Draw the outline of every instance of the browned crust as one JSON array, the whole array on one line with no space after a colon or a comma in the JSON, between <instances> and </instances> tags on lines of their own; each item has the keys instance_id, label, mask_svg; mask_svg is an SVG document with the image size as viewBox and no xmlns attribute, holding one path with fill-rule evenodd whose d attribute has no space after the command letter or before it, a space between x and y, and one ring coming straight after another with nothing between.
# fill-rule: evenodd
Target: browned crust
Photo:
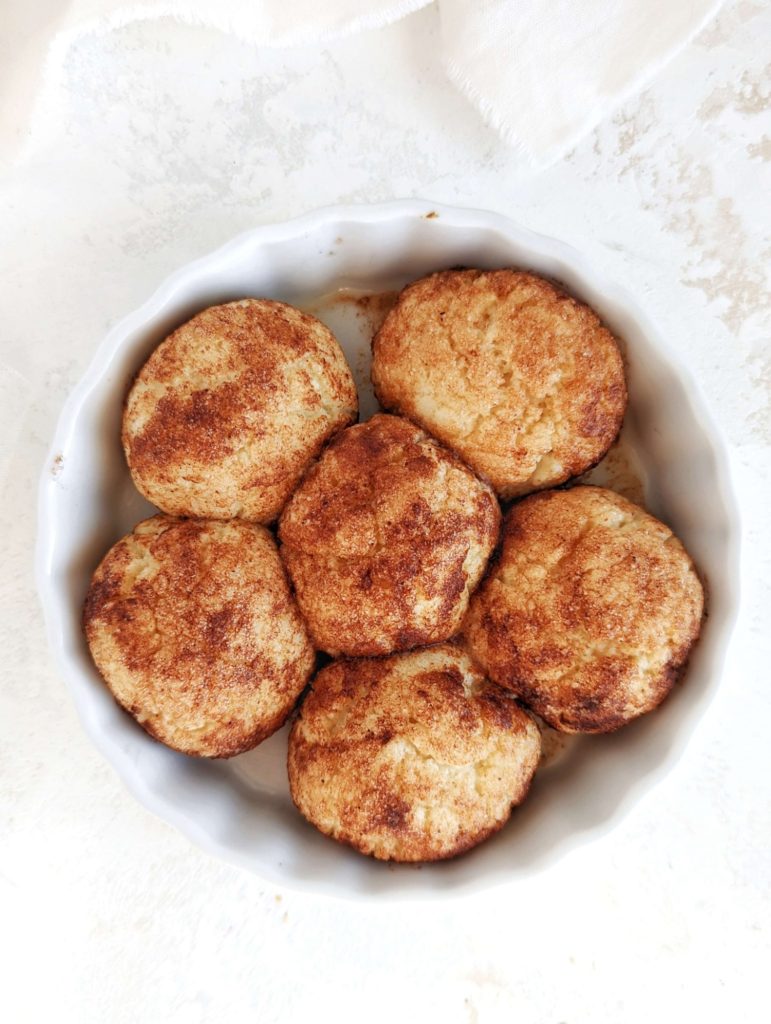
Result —
<instances>
[{"instance_id":1,"label":"browned crust","mask_svg":"<svg viewBox=\"0 0 771 1024\"><path fill-rule=\"evenodd\" d=\"M497 540L501 514L493 491L456 458L412 424L395 416L377 415L365 424L354 426L339 434L308 473L285 508L280 521L281 552L293 582L299 604L317 646L334 655L376 655L445 640L458 630L471 592L481 577L487 560Z\"/></svg>"},{"instance_id":2,"label":"browned crust","mask_svg":"<svg viewBox=\"0 0 771 1024\"><path fill-rule=\"evenodd\" d=\"M615 339L591 309L536 275L505 269L487 272L473 269L442 271L407 285L373 340L372 378L380 404L412 419L456 451L506 499L556 485L589 469L601 459L619 433L627 401L623 362Z\"/></svg>"},{"instance_id":3,"label":"browned crust","mask_svg":"<svg viewBox=\"0 0 771 1024\"><path fill-rule=\"evenodd\" d=\"M319 671L289 735L288 768L291 797L300 811L317 829L362 853L383 860L419 862L451 858L470 849L501 828L527 792L540 755L540 734L533 720L501 690L486 680L465 653L450 644L385 658L338 661Z\"/></svg>"},{"instance_id":4,"label":"browned crust","mask_svg":"<svg viewBox=\"0 0 771 1024\"><path fill-rule=\"evenodd\" d=\"M486 579L472 599L463 628L468 649L493 680L510 689L554 727L565 732L610 732L658 706L670 691L700 633L705 594L692 561L670 529L621 496L601 488L585 486L533 495L513 507L505 519L501 552Z\"/></svg>"},{"instance_id":5,"label":"browned crust","mask_svg":"<svg viewBox=\"0 0 771 1024\"><path fill-rule=\"evenodd\" d=\"M333 434L356 419L358 406L355 385L341 349L331 332L317 319L286 304L268 300L247 299L203 310L162 342L142 367L127 396L123 421L122 440L131 473L139 490L166 513L228 519L236 516L262 522L273 521L309 463Z\"/></svg>"},{"instance_id":6,"label":"browned crust","mask_svg":"<svg viewBox=\"0 0 771 1024\"><path fill-rule=\"evenodd\" d=\"M282 725L313 671L315 655L293 599L273 539L263 527L239 521L225 523L152 517L111 548L95 572L84 604L83 626L95 664L118 702L157 740L188 755L227 758L255 746Z\"/></svg>"}]
</instances>

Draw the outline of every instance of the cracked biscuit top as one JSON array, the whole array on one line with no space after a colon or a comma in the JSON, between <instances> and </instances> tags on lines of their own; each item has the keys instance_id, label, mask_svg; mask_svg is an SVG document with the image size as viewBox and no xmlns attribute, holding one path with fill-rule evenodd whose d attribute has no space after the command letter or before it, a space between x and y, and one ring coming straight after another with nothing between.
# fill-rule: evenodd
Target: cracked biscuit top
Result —
<instances>
[{"instance_id":1,"label":"cracked biscuit top","mask_svg":"<svg viewBox=\"0 0 771 1024\"><path fill-rule=\"evenodd\" d=\"M381 414L339 433L305 477L283 511L279 526L281 553L294 584L297 599L316 645L332 655L378 655L445 640L458 630L471 593L481 577L497 539L500 514L495 494L458 459L408 420Z\"/></svg>"},{"instance_id":2,"label":"cracked biscuit top","mask_svg":"<svg viewBox=\"0 0 771 1024\"><path fill-rule=\"evenodd\" d=\"M380 404L415 421L457 452L506 499L556 485L589 469L603 457L621 428L627 397L623 364L616 341L590 308L570 297L549 282L531 274L505 269L487 272L476 270L442 271L407 285L373 340L372 378Z\"/></svg>"},{"instance_id":3,"label":"cracked biscuit top","mask_svg":"<svg viewBox=\"0 0 771 1024\"><path fill-rule=\"evenodd\" d=\"M292 596L272 535L263 527L237 520L230 522L172 519L160 514L141 523L111 548L93 575L84 608L84 628L94 662L117 701L155 738L182 753L225 758L253 747L281 726L313 672L315 654Z\"/></svg>"},{"instance_id":4,"label":"cracked biscuit top","mask_svg":"<svg viewBox=\"0 0 771 1024\"><path fill-rule=\"evenodd\" d=\"M167 514L218 519L241 518L266 523L275 519L309 463L335 432L357 419L357 394L350 370L335 337L319 320L286 304L270 300L246 299L206 309L173 332L150 356L131 387L124 410L122 440L134 484L146 498Z\"/></svg>"},{"instance_id":5,"label":"cracked biscuit top","mask_svg":"<svg viewBox=\"0 0 771 1024\"><path fill-rule=\"evenodd\" d=\"M400 861L430 861L459 855L499 829L510 816L511 808L524 799L540 757L540 733L533 719L505 692L487 681L462 650L447 644L380 659L364 659L335 662L316 676L289 737L288 767L291 795L300 812L322 832L375 858Z\"/></svg>"},{"instance_id":6,"label":"cracked biscuit top","mask_svg":"<svg viewBox=\"0 0 771 1024\"><path fill-rule=\"evenodd\" d=\"M699 635L704 603L703 589L690 557L669 528L621 496L603 488L584 486L534 495L515 505L505 519L501 552L488 577L472 599L463 630L469 650L493 681L511 690L555 728L565 732L609 732L657 706L667 696Z\"/></svg>"}]
</instances>

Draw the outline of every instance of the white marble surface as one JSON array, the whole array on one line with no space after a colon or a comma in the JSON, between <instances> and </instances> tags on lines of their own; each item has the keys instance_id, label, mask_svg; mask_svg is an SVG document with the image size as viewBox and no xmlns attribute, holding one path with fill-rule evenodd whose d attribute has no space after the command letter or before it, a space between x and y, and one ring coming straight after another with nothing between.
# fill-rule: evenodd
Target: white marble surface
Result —
<instances>
[{"instance_id":1,"label":"white marble surface","mask_svg":"<svg viewBox=\"0 0 771 1024\"><path fill-rule=\"evenodd\" d=\"M316 48L266 52L211 31L160 21L81 40L23 117L24 133L6 127L0 183L0 292L2 307L0 398L3 678L0 705L5 741L0 750L0 907L4 1019L11 1021L133 1022L284 1021L315 1017L326 1003L340 1020L526 1021L530 1023L767 1020L764 974L769 958L769 748L767 737L771 549L768 539L771 356L768 290L771 123L767 101L771 11L766 3L736 0L655 81L558 164L536 175L526 171L447 84L438 65L436 15L430 8L393 27ZM108 326L145 298L167 273L245 228L334 201L367 201L409 195L498 210L537 230L564 237L636 294L690 366L730 442L745 526L743 611L721 689L677 766L610 834L573 854L530 883L443 905L341 904L280 890L210 858L136 804L85 738L45 649L31 572L36 480L58 410Z\"/></svg>"}]
</instances>

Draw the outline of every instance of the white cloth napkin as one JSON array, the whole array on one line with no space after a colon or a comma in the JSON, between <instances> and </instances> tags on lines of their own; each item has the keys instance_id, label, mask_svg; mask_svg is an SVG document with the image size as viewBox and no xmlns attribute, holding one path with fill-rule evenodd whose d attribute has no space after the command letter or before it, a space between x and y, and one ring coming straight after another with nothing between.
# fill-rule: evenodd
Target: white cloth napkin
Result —
<instances>
[{"instance_id":1,"label":"white cloth napkin","mask_svg":"<svg viewBox=\"0 0 771 1024\"><path fill-rule=\"evenodd\" d=\"M442 57L449 76L499 134L538 166L557 159L632 92L642 87L717 11L721 0L437 0L441 24ZM257 45L280 46L307 44L384 25L428 5L431 0L142 0L69 0L52 52L61 54L73 37L85 31L104 30L138 19L168 16L233 32Z\"/></svg>"}]
</instances>

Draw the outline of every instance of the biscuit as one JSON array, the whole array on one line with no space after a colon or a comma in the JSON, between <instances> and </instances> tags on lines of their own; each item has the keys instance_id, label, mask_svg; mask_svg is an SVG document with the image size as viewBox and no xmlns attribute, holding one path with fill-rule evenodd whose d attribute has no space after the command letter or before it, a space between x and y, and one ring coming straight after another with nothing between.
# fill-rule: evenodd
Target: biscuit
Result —
<instances>
[{"instance_id":1,"label":"biscuit","mask_svg":"<svg viewBox=\"0 0 771 1024\"><path fill-rule=\"evenodd\" d=\"M329 437L357 418L357 394L350 370L335 337L319 320L284 303L257 299L247 299L205 309L171 334L150 356L131 387L124 410L122 440L134 484L147 499L167 514L219 519L240 518L265 523L275 519L310 461L315 458Z\"/></svg>"},{"instance_id":2,"label":"biscuit","mask_svg":"<svg viewBox=\"0 0 771 1024\"><path fill-rule=\"evenodd\" d=\"M500 513L494 493L454 456L413 424L401 418L379 414L364 424L350 427L335 438L301 483L284 510L279 523L281 553L294 585L297 599L316 646L333 655L359 656L385 654L447 639L458 630L472 590L478 582L497 540Z\"/></svg>"},{"instance_id":3,"label":"biscuit","mask_svg":"<svg viewBox=\"0 0 771 1024\"><path fill-rule=\"evenodd\" d=\"M160 514L141 523L111 548L94 574L84 607L84 628L94 662L117 701L157 740L183 753L209 757L230 757L255 746L282 725L312 673L316 657L291 594L273 538L265 528L238 520L231 522L171 519Z\"/></svg>"},{"instance_id":4,"label":"biscuit","mask_svg":"<svg viewBox=\"0 0 771 1024\"><path fill-rule=\"evenodd\" d=\"M500 828L527 793L540 753L540 733L533 719L502 690L487 681L464 652L447 644L384 658L334 662L318 673L290 733L288 763L291 796L301 813L320 831L380 860L429 861L453 857L473 847Z\"/></svg>"},{"instance_id":5,"label":"biscuit","mask_svg":"<svg viewBox=\"0 0 771 1024\"><path fill-rule=\"evenodd\" d=\"M511 690L553 727L564 732L610 732L656 707L669 693L699 635L704 605L703 589L690 557L669 528L618 494L598 487L581 486L565 491L553 491L531 496L514 506L505 519L501 553L483 584L472 599L463 629L468 649L493 681Z\"/></svg>"},{"instance_id":6,"label":"biscuit","mask_svg":"<svg viewBox=\"0 0 771 1024\"><path fill-rule=\"evenodd\" d=\"M439 272L406 287L373 340L372 380L380 403L413 420L455 451L505 499L556 485L591 468L605 454L620 430L627 399L623 362L615 339L590 308L568 296L547 281L531 274L504 269L495 271L463 270Z\"/></svg>"}]
</instances>

